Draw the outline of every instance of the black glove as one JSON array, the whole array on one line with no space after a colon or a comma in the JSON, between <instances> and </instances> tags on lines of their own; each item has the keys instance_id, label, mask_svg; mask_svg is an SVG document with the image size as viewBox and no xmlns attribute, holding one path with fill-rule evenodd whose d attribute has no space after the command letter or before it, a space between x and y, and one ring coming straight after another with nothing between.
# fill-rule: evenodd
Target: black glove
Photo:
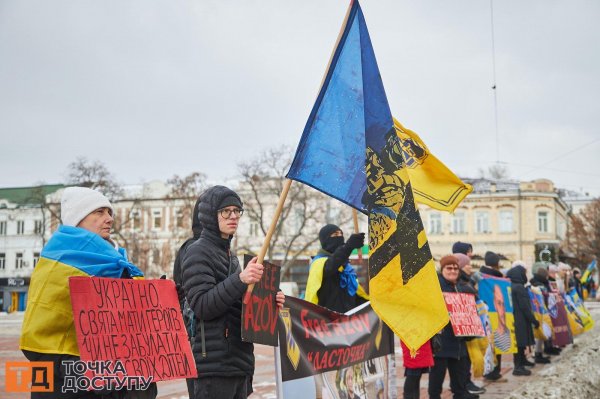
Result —
<instances>
[{"instance_id":1,"label":"black glove","mask_svg":"<svg viewBox=\"0 0 600 399\"><path fill-rule=\"evenodd\" d=\"M350 236L347 241L346 244L347 247L354 249L362 248L364 245L365 233L355 233Z\"/></svg>"},{"instance_id":2,"label":"black glove","mask_svg":"<svg viewBox=\"0 0 600 399\"><path fill-rule=\"evenodd\" d=\"M538 320L534 320L533 324L536 329L540 327L540 324Z\"/></svg>"}]
</instances>

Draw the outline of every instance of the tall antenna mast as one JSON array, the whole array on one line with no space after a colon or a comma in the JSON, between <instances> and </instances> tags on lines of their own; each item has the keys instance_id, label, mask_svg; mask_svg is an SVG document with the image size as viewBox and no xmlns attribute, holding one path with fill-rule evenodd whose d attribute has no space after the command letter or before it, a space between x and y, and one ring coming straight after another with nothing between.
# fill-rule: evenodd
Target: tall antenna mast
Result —
<instances>
[{"instance_id":1,"label":"tall antenna mast","mask_svg":"<svg viewBox=\"0 0 600 399\"><path fill-rule=\"evenodd\" d=\"M495 126L496 148L496 162L498 165L500 161L499 150L499 140L498 117L497 96L496 73L495 48L494 22L493 0L490 0L491 20L491 27L492 49L492 55L493 77L493 83L492 88L494 95L494 108Z\"/></svg>"}]
</instances>

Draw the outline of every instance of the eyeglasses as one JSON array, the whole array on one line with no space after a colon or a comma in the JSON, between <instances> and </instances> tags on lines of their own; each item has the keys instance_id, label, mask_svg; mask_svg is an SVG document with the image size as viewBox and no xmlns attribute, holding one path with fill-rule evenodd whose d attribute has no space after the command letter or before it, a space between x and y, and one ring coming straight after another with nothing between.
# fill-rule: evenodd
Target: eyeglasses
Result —
<instances>
[{"instance_id":1,"label":"eyeglasses","mask_svg":"<svg viewBox=\"0 0 600 399\"><path fill-rule=\"evenodd\" d=\"M231 209L225 208L218 211L221 216L225 219L229 219L230 218L232 214L239 218L243 215L244 211L243 209L237 208Z\"/></svg>"},{"instance_id":2,"label":"eyeglasses","mask_svg":"<svg viewBox=\"0 0 600 399\"><path fill-rule=\"evenodd\" d=\"M448 266L443 268L445 269L443 270L451 270L455 271L459 270L459 267L452 267Z\"/></svg>"}]
</instances>

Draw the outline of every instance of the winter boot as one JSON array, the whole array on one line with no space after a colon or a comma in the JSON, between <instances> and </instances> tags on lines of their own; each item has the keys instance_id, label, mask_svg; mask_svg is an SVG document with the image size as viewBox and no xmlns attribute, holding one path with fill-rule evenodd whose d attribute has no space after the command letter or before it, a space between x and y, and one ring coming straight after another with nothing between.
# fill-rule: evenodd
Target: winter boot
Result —
<instances>
[{"instance_id":1,"label":"winter boot","mask_svg":"<svg viewBox=\"0 0 600 399\"><path fill-rule=\"evenodd\" d=\"M522 366L517 366L519 367L515 367L512 374L516 376L529 376L533 373L531 371Z\"/></svg>"},{"instance_id":2,"label":"winter boot","mask_svg":"<svg viewBox=\"0 0 600 399\"><path fill-rule=\"evenodd\" d=\"M538 352L539 353L535 353L535 357L534 359L535 363L540 364L546 364L551 363L551 361L549 357L544 357L542 353Z\"/></svg>"}]
</instances>

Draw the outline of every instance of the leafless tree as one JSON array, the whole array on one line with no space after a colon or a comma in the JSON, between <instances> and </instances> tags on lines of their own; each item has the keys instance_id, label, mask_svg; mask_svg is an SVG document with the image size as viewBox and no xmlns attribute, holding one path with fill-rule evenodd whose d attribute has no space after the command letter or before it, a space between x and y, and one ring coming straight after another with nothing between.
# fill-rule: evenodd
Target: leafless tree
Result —
<instances>
[{"instance_id":1,"label":"leafless tree","mask_svg":"<svg viewBox=\"0 0 600 399\"><path fill-rule=\"evenodd\" d=\"M479 168L478 171L481 178L489 178L495 180L504 180L509 178L510 174L508 169L505 165L499 164L493 164L486 169L483 168Z\"/></svg>"},{"instance_id":2,"label":"leafless tree","mask_svg":"<svg viewBox=\"0 0 600 399\"><path fill-rule=\"evenodd\" d=\"M191 231L191 216L194 211L194 205L199 195L206 187L206 175L199 172L192 172L191 174L182 177L175 175L166 181L170 188L170 192L168 195L168 199L173 200L178 200L182 202L181 213L180 215L181 219L176 221L176 223L172 226L172 230L177 230L181 227L188 235Z\"/></svg>"},{"instance_id":3,"label":"leafless tree","mask_svg":"<svg viewBox=\"0 0 600 399\"><path fill-rule=\"evenodd\" d=\"M84 157L80 157L68 165L67 170L67 183L96 189L105 195L111 200L119 198L123 195L122 185L118 183L113 175L101 161L90 161Z\"/></svg>"},{"instance_id":4,"label":"leafless tree","mask_svg":"<svg viewBox=\"0 0 600 399\"><path fill-rule=\"evenodd\" d=\"M58 227L60 219L60 204L49 199L47 190L44 189L45 185L41 184L39 186L35 187L31 190L31 197L27 199L27 203L33 204L37 207L39 207L41 218L41 223L34 232L36 235L40 236L42 243L42 247L45 246L47 233L51 232Z\"/></svg>"},{"instance_id":5,"label":"leafless tree","mask_svg":"<svg viewBox=\"0 0 600 399\"><path fill-rule=\"evenodd\" d=\"M266 255L266 260L272 260L276 254L281 261L281 275L283 280L289 278L289 268L302 255L307 255L307 251L318 241L318 231L326 222L333 222L339 225L347 224L352 218L350 208L339 203L334 212L332 203L336 201L305 185L293 181ZM258 228L260 237L264 239L274 216L274 212L285 182L285 176L290 166L294 152L289 146L266 149L253 158L238 164L238 169L242 177L240 184L244 202L245 216ZM255 253L260 250L260 246L245 243L237 248ZM333 212L336 220L330 220Z\"/></svg>"},{"instance_id":6,"label":"leafless tree","mask_svg":"<svg viewBox=\"0 0 600 399\"><path fill-rule=\"evenodd\" d=\"M569 249L576 252L581 258L589 258L593 256L600 260L600 199L596 199L586 206L579 214L571 216L571 223L569 224L568 239ZM587 263L589 259L583 260Z\"/></svg>"}]
</instances>

